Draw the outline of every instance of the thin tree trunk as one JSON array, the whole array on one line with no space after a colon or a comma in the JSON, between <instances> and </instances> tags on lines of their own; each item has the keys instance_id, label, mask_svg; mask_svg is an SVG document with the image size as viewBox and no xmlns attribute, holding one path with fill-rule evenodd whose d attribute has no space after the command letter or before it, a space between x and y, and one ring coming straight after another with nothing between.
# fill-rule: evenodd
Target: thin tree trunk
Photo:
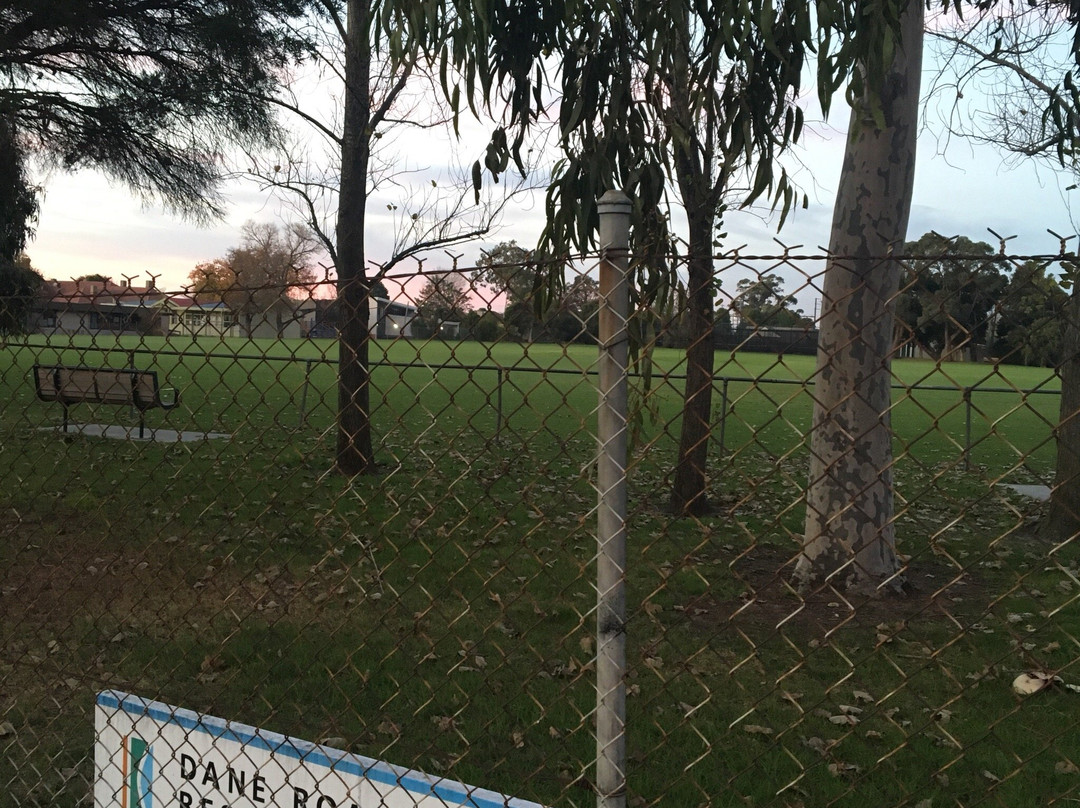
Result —
<instances>
[{"instance_id":1,"label":"thin tree trunk","mask_svg":"<svg viewBox=\"0 0 1080 808\"><path fill-rule=\"evenodd\" d=\"M368 31L370 24L370 0L349 0L348 9L345 72L346 76L337 234L337 257L339 324L339 380L337 470L346 475L373 473L375 468L371 431L369 357L369 284L365 271L364 231L369 157L370 83L371 54L368 45Z\"/></svg>"},{"instance_id":2,"label":"thin tree trunk","mask_svg":"<svg viewBox=\"0 0 1080 808\"><path fill-rule=\"evenodd\" d=\"M669 111L674 126L685 133L685 139L673 138L673 152L676 177L688 222L688 280L687 293L689 340L686 352L686 381L678 453L669 504L670 510L677 516L705 515L710 508L707 492L708 451L711 427L714 364L715 360L713 244L719 194L726 188L726 166L716 166L713 136L716 123L715 115L707 110L702 120L695 119L688 102L692 89L688 85L690 72L691 24L688 9L684 8L682 17L672 34L681 42L675 56L670 84L672 104ZM718 170L722 178L713 177Z\"/></svg>"},{"instance_id":3,"label":"thin tree trunk","mask_svg":"<svg viewBox=\"0 0 1080 808\"><path fill-rule=\"evenodd\" d=\"M833 217L828 264L825 273L810 448L810 465L805 532L795 578L805 588L828 577L832 584L871 593L888 581L888 589L898 589L893 513L890 389L894 308L902 267L887 256L905 242L914 176L924 14L921 0L911 0L902 15L902 45L879 90L885 128L878 128L866 110L854 107Z\"/></svg>"},{"instance_id":4,"label":"thin tree trunk","mask_svg":"<svg viewBox=\"0 0 1080 808\"><path fill-rule=\"evenodd\" d=\"M1062 541L1080 535L1080 287L1074 282L1063 324L1062 347L1063 355L1059 371L1061 379L1061 393L1059 422L1056 432L1057 456L1055 480L1051 495L1050 506L1043 529L1054 539Z\"/></svg>"},{"instance_id":5,"label":"thin tree trunk","mask_svg":"<svg viewBox=\"0 0 1080 808\"><path fill-rule=\"evenodd\" d=\"M709 510L707 494L707 462L710 431L714 365L714 319L712 245L713 219L707 207L687 205L689 216L688 317L689 343L686 353L686 383L677 463L670 498L670 509L676 516L701 515Z\"/></svg>"}]
</instances>

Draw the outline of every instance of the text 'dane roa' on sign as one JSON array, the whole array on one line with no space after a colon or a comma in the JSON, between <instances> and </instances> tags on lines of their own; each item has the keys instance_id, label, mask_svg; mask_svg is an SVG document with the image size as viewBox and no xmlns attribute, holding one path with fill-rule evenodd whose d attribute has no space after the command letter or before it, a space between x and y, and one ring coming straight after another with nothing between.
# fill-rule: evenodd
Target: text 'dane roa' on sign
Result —
<instances>
[{"instance_id":1,"label":"text 'dane roa' on sign","mask_svg":"<svg viewBox=\"0 0 1080 808\"><path fill-rule=\"evenodd\" d=\"M308 742L115 691L99 693L95 713L96 730L94 808L441 808L445 806L472 806L476 808L541 808L533 803Z\"/></svg>"}]
</instances>

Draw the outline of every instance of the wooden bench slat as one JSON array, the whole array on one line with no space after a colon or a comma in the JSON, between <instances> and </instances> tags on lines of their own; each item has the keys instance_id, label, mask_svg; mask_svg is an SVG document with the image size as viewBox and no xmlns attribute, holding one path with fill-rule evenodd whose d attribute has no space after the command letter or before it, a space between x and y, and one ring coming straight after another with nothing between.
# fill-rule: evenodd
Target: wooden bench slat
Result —
<instances>
[{"instance_id":1,"label":"wooden bench slat","mask_svg":"<svg viewBox=\"0 0 1080 808\"><path fill-rule=\"evenodd\" d=\"M141 374L135 378L133 386L133 391L136 401L136 406L142 407L146 407L148 402L157 402L157 404L150 403L149 406L167 406L161 402L156 373L151 376Z\"/></svg>"},{"instance_id":2,"label":"wooden bench slat","mask_svg":"<svg viewBox=\"0 0 1080 808\"><path fill-rule=\"evenodd\" d=\"M121 405L133 403L138 404L133 395L133 381L136 377L131 374L107 373L96 373L93 378L97 402Z\"/></svg>"}]
</instances>

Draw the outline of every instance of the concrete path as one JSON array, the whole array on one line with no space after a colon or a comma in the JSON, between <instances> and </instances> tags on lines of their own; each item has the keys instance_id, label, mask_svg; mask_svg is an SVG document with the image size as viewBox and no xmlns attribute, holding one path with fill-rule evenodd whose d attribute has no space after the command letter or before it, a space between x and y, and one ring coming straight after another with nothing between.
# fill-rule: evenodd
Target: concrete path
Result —
<instances>
[{"instance_id":1,"label":"concrete path","mask_svg":"<svg viewBox=\"0 0 1080 808\"><path fill-rule=\"evenodd\" d=\"M180 431L170 429L146 427L142 438L139 437L139 426L89 424L68 424L67 434L135 441L170 443L179 442L195 442L216 439L226 439L232 436L227 433ZM47 427L42 430L65 434L62 427Z\"/></svg>"},{"instance_id":2,"label":"concrete path","mask_svg":"<svg viewBox=\"0 0 1080 808\"><path fill-rule=\"evenodd\" d=\"M1011 490L1021 495L1041 501L1047 501L1050 499L1051 491L1050 487L1043 485L1017 484L1002 484L1002 486Z\"/></svg>"}]
</instances>

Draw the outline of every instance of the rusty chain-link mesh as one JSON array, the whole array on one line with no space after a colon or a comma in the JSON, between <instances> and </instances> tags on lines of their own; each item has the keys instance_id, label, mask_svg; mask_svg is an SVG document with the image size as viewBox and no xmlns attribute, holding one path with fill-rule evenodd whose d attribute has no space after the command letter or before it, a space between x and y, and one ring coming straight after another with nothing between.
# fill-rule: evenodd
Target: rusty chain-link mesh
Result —
<instances>
[{"instance_id":1,"label":"rusty chain-link mesh","mask_svg":"<svg viewBox=\"0 0 1080 808\"><path fill-rule=\"evenodd\" d=\"M212 296L82 281L49 284L27 318L32 333L7 338L0 356L0 627L0 805L59 807L94 804L94 700L103 690L131 694L548 805L592 805L595 755L597 293L595 257L576 262L540 313L530 299L540 284L481 282L472 268L384 278L385 296L371 303L371 421L377 473L350 477L335 471L339 311L328 285ZM667 510L680 432L688 326L677 296L648 304L633 295L627 587L627 801L629 805L1068 805L1080 798L1080 632L1076 501L1048 501L1060 455L1080 452L1061 427L1061 388L1077 368L1076 300L1051 277L1074 266L1058 257L916 256L904 259L890 374L895 531L904 592L866 598L827 580L800 589L793 576L802 546L824 257L720 257L706 515L678 518ZM203 768L184 781L214 806L317 805L283 793L233 796ZM155 392L110 399L91 386L129 382L134 369ZM138 777L124 771L125 790L103 805L138 806ZM98 370L64 389L61 368ZM124 748L136 768L144 749Z\"/></svg>"}]
</instances>

